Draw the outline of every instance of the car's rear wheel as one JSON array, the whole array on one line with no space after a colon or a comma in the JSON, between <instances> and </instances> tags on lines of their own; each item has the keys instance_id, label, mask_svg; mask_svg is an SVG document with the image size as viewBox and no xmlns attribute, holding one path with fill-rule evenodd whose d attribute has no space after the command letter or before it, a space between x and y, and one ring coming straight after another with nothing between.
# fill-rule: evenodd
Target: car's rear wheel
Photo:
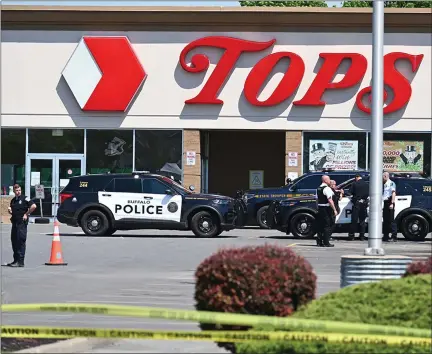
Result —
<instances>
[{"instance_id":1,"label":"car's rear wheel","mask_svg":"<svg viewBox=\"0 0 432 354\"><path fill-rule=\"evenodd\" d=\"M301 212L294 215L290 222L290 228L291 232L295 238L302 239L307 239L312 238L315 234L315 225L316 221L315 217L311 214L306 212Z\"/></svg>"},{"instance_id":2,"label":"car's rear wheel","mask_svg":"<svg viewBox=\"0 0 432 354\"><path fill-rule=\"evenodd\" d=\"M221 232L221 228L218 220L216 216L207 211L199 211L192 217L191 222L191 228L193 232L197 237L208 238L214 237L218 236Z\"/></svg>"},{"instance_id":3,"label":"car's rear wheel","mask_svg":"<svg viewBox=\"0 0 432 354\"><path fill-rule=\"evenodd\" d=\"M430 227L428 222L424 216L417 214L413 214L406 216L402 219L401 224L401 231L403 235L407 240L414 241L423 241L426 237L429 232Z\"/></svg>"},{"instance_id":4,"label":"car's rear wheel","mask_svg":"<svg viewBox=\"0 0 432 354\"><path fill-rule=\"evenodd\" d=\"M268 208L268 205L260 208L257 213L256 219L259 226L264 229L268 229L266 217L266 213Z\"/></svg>"},{"instance_id":5,"label":"car's rear wheel","mask_svg":"<svg viewBox=\"0 0 432 354\"><path fill-rule=\"evenodd\" d=\"M106 215L102 212L98 210L90 210L85 212L82 217L80 223L82 229L86 235L91 236L102 236L106 235L110 228L109 221Z\"/></svg>"}]
</instances>

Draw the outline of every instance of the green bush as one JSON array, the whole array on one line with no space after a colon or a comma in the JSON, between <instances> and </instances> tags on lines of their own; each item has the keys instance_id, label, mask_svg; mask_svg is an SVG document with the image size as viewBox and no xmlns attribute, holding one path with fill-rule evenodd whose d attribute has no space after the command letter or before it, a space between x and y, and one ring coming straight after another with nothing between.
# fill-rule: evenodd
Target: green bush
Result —
<instances>
[{"instance_id":1,"label":"green bush","mask_svg":"<svg viewBox=\"0 0 432 354\"><path fill-rule=\"evenodd\" d=\"M432 276L428 274L414 276L393 280L357 285L345 288L333 293L330 293L298 310L292 317L320 320L327 320L408 327L428 329L432 328L431 294L432 288ZM432 353L432 347L429 351L423 347L403 347L363 344L296 342L273 341L275 342L245 342L236 344L236 353L241 354L285 354L308 353L399 353Z\"/></svg>"}]
</instances>

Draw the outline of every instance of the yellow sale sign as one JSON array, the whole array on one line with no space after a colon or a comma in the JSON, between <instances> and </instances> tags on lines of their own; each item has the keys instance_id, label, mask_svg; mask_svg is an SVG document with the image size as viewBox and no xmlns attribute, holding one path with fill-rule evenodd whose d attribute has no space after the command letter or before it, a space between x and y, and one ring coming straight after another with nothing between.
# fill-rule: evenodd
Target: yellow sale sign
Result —
<instances>
[{"instance_id":1,"label":"yellow sale sign","mask_svg":"<svg viewBox=\"0 0 432 354\"><path fill-rule=\"evenodd\" d=\"M423 172L423 142L419 141L384 141L383 154L383 169L387 171L400 172Z\"/></svg>"}]
</instances>

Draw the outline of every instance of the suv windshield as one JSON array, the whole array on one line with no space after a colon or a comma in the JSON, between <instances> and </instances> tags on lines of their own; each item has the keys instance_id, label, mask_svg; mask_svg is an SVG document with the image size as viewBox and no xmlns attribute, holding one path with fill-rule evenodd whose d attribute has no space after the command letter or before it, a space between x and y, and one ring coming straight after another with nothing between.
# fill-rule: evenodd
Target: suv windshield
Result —
<instances>
[{"instance_id":1,"label":"suv windshield","mask_svg":"<svg viewBox=\"0 0 432 354\"><path fill-rule=\"evenodd\" d=\"M162 179L166 182L172 185L176 188L182 191L187 194L192 194L192 192L188 190L181 185L175 181L168 177L163 176Z\"/></svg>"}]
</instances>

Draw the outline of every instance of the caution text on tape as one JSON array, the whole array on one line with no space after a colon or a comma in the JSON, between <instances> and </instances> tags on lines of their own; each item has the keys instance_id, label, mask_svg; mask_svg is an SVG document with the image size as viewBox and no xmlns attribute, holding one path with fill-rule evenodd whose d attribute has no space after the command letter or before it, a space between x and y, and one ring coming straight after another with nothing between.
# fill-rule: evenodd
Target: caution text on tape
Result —
<instances>
[{"instance_id":1,"label":"caution text on tape","mask_svg":"<svg viewBox=\"0 0 432 354\"><path fill-rule=\"evenodd\" d=\"M229 342L260 341L285 341L308 342L345 343L358 343L380 345L413 346L432 347L432 339L428 338L370 335L327 333L269 331L204 331L200 332L192 331L161 331L130 329L112 329L52 327L10 326L2 326L1 331L2 337L27 338L55 338L62 339L79 337L94 338L132 339L153 340L202 341Z\"/></svg>"},{"instance_id":2,"label":"caution text on tape","mask_svg":"<svg viewBox=\"0 0 432 354\"><path fill-rule=\"evenodd\" d=\"M415 337L420 337L427 338L431 337L432 330L390 326L374 325L359 323L329 321L305 319L286 317L275 317L255 315L248 315L202 311L198 311L131 306L113 305L76 304L4 304L0 307L3 312L67 312L100 315L153 318L162 319L169 319L225 325L250 326L250 327L269 326L279 329L285 329L315 332L322 332L366 334Z\"/></svg>"}]
</instances>

